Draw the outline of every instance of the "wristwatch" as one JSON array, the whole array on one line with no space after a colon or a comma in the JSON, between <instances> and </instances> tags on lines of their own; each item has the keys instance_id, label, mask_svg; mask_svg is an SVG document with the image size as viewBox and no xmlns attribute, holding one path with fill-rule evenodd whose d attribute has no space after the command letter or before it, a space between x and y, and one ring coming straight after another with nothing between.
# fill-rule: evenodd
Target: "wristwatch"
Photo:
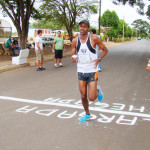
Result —
<instances>
[{"instance_id":1,"label":"wristwatch","mask_svg":"<svg viewBox=\"0 0 150 150\"><path fill-rule=\"evenodd\" d=\"M101 58L99 58L99 62L101 62Z\"/></svg>"}]
</instances>

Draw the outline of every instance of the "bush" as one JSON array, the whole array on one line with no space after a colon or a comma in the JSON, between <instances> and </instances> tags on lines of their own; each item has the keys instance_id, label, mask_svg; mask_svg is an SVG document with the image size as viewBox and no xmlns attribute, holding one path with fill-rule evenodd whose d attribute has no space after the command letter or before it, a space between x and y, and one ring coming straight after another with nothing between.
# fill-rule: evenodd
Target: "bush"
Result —
<instances>
[{"instance_id":1,"label":"bush","mask_svg":"<svg viewBox=\"0 0 150 150\"><path fill-rule=\"evenodd\" d=\"M124 38L124 41L130 41L130 38Z\"/></svg>"},{"instance_id":2,"label":"bush","mask_svg":"<svg viewBox=\"0 0 150 150\"><path fill-rule=\"evenodd\" d=\"M103 34L100 34L101 38L101 41L104 41L105 38Z\"/></svg>"},{"instance_id":3,"label":"bush","mask_svg":"<svg viewBox=\"0 0 150 150\"><path fill-rule=\"evenodd\" d=\"M117 43L122 42L123 42L123 39L121 38L113 38L113 41ZM124 41L130 41L130 38L124 38Z\"/></svg>"},{"instance_id":4,"label":"bush","mask_svg":"<svg viewBox=\"0 0 150 150\"><path fill-rule=\"evenodd\" d=\"M121 42L122 42L122 38L114 38L114 40L113 38L114 42L118 43Z\"/></svg>"},{"instance_id":5,"label":"bush","mask_svg":"<svg viewBox=\"0 0 150 150\"><path fill-rule=\"evenodd\" d=\"M132 40L138 40L136 38L132 38Z\"/></svg>"}]
</instances>

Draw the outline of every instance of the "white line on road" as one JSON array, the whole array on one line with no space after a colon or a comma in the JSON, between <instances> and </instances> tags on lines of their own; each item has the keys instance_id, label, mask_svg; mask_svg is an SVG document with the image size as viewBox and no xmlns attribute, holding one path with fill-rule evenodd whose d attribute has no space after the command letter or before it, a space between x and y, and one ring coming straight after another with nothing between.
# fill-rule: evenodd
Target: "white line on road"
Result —
<instances>
[{"instance_id":1,"label":"white line on road","mask_svg":"<svg viewBox=\"0 0 150 150\"><path fill-rule=\"evenodd\" d=\"M68 104L57 103L53 102L49 102L34 100L24 99L20 98L16 98L4 96L0 96L0 99L3 100L12 101L21 102L35 104L46 105L50 105L64 107L78 109L83 109L83 107L78 105ZM92 111L102 112L116 114L125 115L134 116L141 117L150 118L150 114L146 114L133 112L123 111L119 111L107 109L103 109L96 107L90 107L88 108Z\"/></svg>"}]
</instances>

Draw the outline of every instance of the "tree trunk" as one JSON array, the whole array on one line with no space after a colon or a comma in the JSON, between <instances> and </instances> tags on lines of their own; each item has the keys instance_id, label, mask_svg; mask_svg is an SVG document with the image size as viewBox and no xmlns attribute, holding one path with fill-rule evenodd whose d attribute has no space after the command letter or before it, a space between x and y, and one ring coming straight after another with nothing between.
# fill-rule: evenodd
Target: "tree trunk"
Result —
<instances>
[{"instance_id":1,"label":"tree trunk","mask_svg":"<svg viewBox=\"0 0 150 150\"><path fill-rule=\"evenodd\" d=\"M72 28L68 29L67 30L69 37L69 39L72 43L73 37L73 33Z\"/></svg>"},{"instance_id":2,"label":"tree trunk","mask_svg":"<svg viewBox=\"0 0 150 150\"><path fill-rule=\"evenodd\" d=\"M25 49L27 45L27 36L28 32L26 31L27 32L23 31L18 31L18 36L19 44L21 48L21 49Z\"/></svg>"}]
</instances>

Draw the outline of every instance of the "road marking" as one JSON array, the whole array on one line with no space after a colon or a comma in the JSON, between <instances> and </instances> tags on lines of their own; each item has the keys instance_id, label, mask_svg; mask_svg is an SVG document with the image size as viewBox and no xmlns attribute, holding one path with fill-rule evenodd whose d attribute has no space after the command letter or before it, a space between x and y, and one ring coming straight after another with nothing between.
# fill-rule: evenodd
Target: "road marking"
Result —
<instances>
[{"instance_id":1,"label":"road marking","mask_svg":"<svg viewBox=\"0 0 150 150\"><path fill-rule=\"evenodd\" d=\"M1 101L2 100L11 101L21 102L34 104L45 105L50 105L63 107L78 109L82 109L83 111L83 106L76 105L72 104L65 104L61 103L49 102L34 100L33 100L18 98L4 96L0 96ZM124 115L135 116L137 117L150 118L150 114L146 114L133 112L123 111L119 111L107 109L103 109L96 107L90 107L88 108L92 111L102 112L115 114Z\"/></svg>"}]
</instances>

